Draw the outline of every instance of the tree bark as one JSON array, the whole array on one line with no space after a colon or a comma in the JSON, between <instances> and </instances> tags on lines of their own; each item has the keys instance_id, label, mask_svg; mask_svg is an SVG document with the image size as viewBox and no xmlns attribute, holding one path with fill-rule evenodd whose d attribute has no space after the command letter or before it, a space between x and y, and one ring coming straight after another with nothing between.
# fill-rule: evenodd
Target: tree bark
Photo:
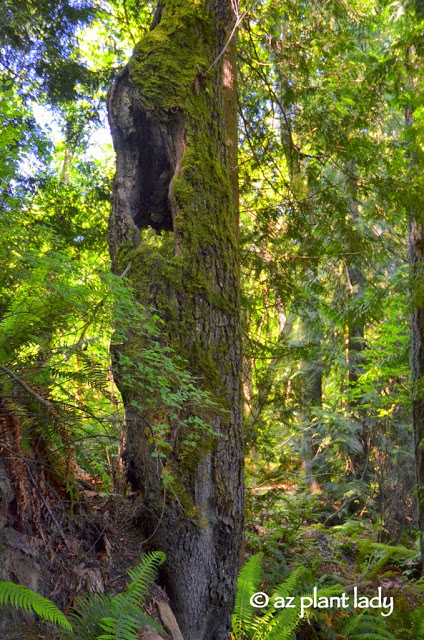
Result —
<instances>
[{"instance_id":1,"label":"tree bark","mask_svg":"<svg viewBox=\"0 0 424 640\"><path fill-rule=\"evenodd\" d=\"M302 465L305 472L305 479L312 492L320 491L319 485L313 474L312 465L316 450L311 437L311 430L304 426L310 426L312 418L311 409L322 406L322 393L323 371L316 361L320 357L321 347L321 331L317 329L321 323L319 312L313 322L307 318L302 321L304 332L305 341L309 341L311 334L314 345L314 356L310 355L303 365L304 371L302 382L302 398L301 423L302 427L301 448ZM282 145L287 165L288 174L292 197L300 208L311 207L307 197L313 194L313 189L303 168L299 150L294 143L294 118L295 104L288 102L284 94L290 95L290 89L287 83L287 79L283 76L281 80L281 117L280 121ZM314 280L316 277L316 265L311 268ZM312 364L310 360L315 360Z\"/></svg>"},{"instance_id":2,"label":"tree bark","mask_svg":"<svg viewBox=\"0 0 424 640\"><path fill-rule=\"evenodd\" d=\"M125 385L117 365L114 372L126 409L126 457L132 486L142 492L143 506L137 518L152 548L162 549L168 555L161 578L185 640L227 640L235 595L238 559L242 538L244 490L243 473L240 328L237 199L237 163L235 61L235 42L226 48L225 54L216 60L226 44L235 21L230 1L164 0L159 4L151 30L136 47L130 62L117 77L109 96L109 117L117 158L112 215L110 223L110 248L114 270L119 273L131 262L130 279L140 302L160 315L164 321L163 342L183 356L203 389L210 391L226 412L209 410L208 419L218 437L203 441L193 454L184 447L184 431L174 427L172 450L164 464L174 478L165 490L154 457L150 426L155 417L131 405L138 392ZM137 357L138 343L130 334L118 351ZM148 226L159 232L153 239Z\"/></svg>"},{"instance_id":3,"label":"tree bark","mask_svg":"<svg viewBox=\"0 0 424 640\"><path fill-rule=\"evenodd\" d=\"M356 305L363 298L366 281L362 263L354 254L354 244L348 247L351 254L348 258L346 264L346 271L348 291L348 305L352 305L349 314L348 326L347 361L349 388L349 406L351 412L361 425L361 429L358 434L361 444L361 451L352 455L353 470L357 478L366 479L369 462L371 433L368 428L366 412L362 406L361 396L358 392L357 383L363 371L364 359L364 352L366 348L365 335L365 317ZM358 200L358 188L355 162L351 160L346 167L347 176L346 181L346 195L352 223L356 224L362 218Z\"/></svg>"},{"instance_id":4,"label":"tree bark","mask_svg":"<svg viewBox=\"0 0 424 640\"><path fill-rule=\"evenodd\" d=\"M418 521L421 540L421 557L423 562L424 553L423 542L424 520L424 403L422 384L424 377L424 304L413 306L411 317L411 365L413 392L412 409L412 419L414 438L414 446L416 470L418 513ZM422 272L424 261L424 230L422 222L417 219L412 219L409 224L408 242L409 246L409 261L412 271L412 279L417 276L422 278ZM421 270L421 276L418 275Z\"/></svg>"},{"instance_id":5,"label":"tree bark","mask_svg":"<svg viewBox=\"0 0 424 640\"><path fill-rule=\"evenodd\" d=\"M418 511L418 527L420 535L421 565L421 571L424 575L424 394L423 390L424 372L424 306L421 293L423 280L424 258L424 211L421 194L415 196L416 186L411 192L411 198L408 229L408 257L410 268L411 296L411 335L410 358L412 381L412 422L414 438L414 447L416 478L416 491ZM424 41L422 37L416 48L411 47L409 51L410 79L410 89L412 94L417 88L417 82L416 77L422 68L422 60L424 53ZM417 170L418 159L422 154L419 147L419 141L415 140L410 146L409 153L412 185L414 184L413 175ZM405 115L405 127L411 130L414 124L413 110L412 106L408 104ZM424 17L424 2L420 0L415 0L416 19L421 21Z\"/></svg>"},{"instance_id":6,"label":"tree bark","mask_svg":"<svg viewBox=\"0 0 424 640\"><path fill-rule=\"evenodd\" d=\"M302 422L301 449L300 454L303 460L303 467L305 474L305 480L312 493L317 493L321 489L313 471L313 462L317 452L317 446L312 439L313 432L310 427L313 426L313 418L317 408L322 408L322 396L323 374L322 366L317 361L321 353L321 340L318 338L313 345L309 359L305 364L305 370L302 382L302 408L301 412ZM306 340L313 329L310 325L310 321L304 322L305 334Z\"/></svg>"}]
</instances>

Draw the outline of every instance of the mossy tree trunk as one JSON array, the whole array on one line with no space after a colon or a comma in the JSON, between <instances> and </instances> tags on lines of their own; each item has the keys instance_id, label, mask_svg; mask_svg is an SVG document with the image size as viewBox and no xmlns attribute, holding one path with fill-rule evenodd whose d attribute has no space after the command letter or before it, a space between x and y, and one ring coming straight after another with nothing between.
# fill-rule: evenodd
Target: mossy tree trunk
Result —
<instances>
[{"instance_id":1,"label":"mossy tree trunk","mask_svg":"<svg viewBox=\"0 0 424 640\"><path fill-rule=\"evenodd\" d=\"M414 445L416 476L416 491L418 507L418 521L420 536L421 560L421 571L424 576L424 389L423 385L424 377L424 306L422 293L423 289L424 257L424 210L422 192L418 185L410 190L408 237L408 256L410 268L412 305L411 320L411 339L410 358L413 390L412 399L412 421L414 437ZM409 54L410 91L412 95L418 90L417 79L422 71L424 55L424 39L422 38L416 41L416 47L410 47ZM416 179L422 172L422 153L418 139L413 142L409 149L411 180L411 185L417 184ZM406 109L405 125L416 137L416 126L414 130L413 106L408 105ZM418 22L424 20L424 0L415 0L415 18Z\"/></svg>"},{"instance_id":2,"label":"mossy tree trunk","mask_svg":"<svg viewBox=\"0 0 424 640\"><path fill-rule=\"evenodd\" d=\"M416 490L418 509L418 521L420 536L421 558L421 570L424 575L424 393L423 389L424 373L424 305L422 300L424 259L424 213L423 208L419 201L422 197L421 193L419 198L411 199L415 209L411 213L408 228L408 255L410 267L412 307L411 314L411 339L410 356L412 380L412 420L414 439L414 445L416 476L417 485ZM411 127L413 122L411 109L407 108L406 125ZM415 160L414 156L412 160L411 171L416 171Z\"/></svg>"},{"instance_id":3,"label":"mossy tree trunk","mask_svg":"<svg viewBox=\"0 0 424 640\"><path fill-rule=\"evenodd\" d=\"M117 159L113 208L110 225L110 247L114 271L121 272L131 263L129 275L139 301L159 314L164 321L163 342L184 357L202 388L210 392L225 411L209 410L208 420L219 437L205 437L193 454L184 448L185 429L173 433L173 447L164 465L173 478L165 491L158 469L158 461L152 457L152 416L134 406L134 393L120 378L119 366L115 374L126 408L126 455L130 481L142 494L143 505L137 519L152 547L166 552L167 558L162 577L185 640L227 640L233 606L243 521L243 474L239 286L237 194L237 121L235 83L235 42L225 48L235 21L230 0L163 0L158 6L152 28L137 46L129 63L118 76L109 94L109 116ZM138 344L130 335L120 351L137 358Z\"/></svg>"},{"instance_id":4,"label":"mossy tree trunk","mask_svg":"<svg viewBox=\"0 0 424 640\"><path fill-rule=\"evenodd\" d=\"M424 566L423 560L424 554L423 541L424 523L424 404L422 383L424 379L424 306L421 302L417 304L413 302L414 306L411 317L411 366L413 390L412 411L412 419L414 435L414 445L416 468L418 513L419 527L421 542L421 554L422 570ZM424 226L422 220L416 217L409 223L409 259L412 270L412 281L421 282L421 287L424 261Z\"/></svg>"}]
</instances>

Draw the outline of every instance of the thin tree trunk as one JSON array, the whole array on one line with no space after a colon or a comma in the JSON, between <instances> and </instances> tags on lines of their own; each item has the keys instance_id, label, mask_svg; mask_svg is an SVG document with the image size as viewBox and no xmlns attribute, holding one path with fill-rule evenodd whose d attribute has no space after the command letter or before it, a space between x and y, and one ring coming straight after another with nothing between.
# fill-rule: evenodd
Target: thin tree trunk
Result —
<instances>
[{"instance_id":1,"label":"thin tree trunk","mask_svg":"<svg viewBox=\"0 0 424 640\"><path fill-rule=\"evenodd\" d=\"M359 435L363 451L352 456L353 467L357 477L363 478L368 466L370 447L370 434L367 424L367 416L361 405L361 399L358 395L356 386L363 369L364 351L366 347L365 340L365 320L362 313L357 310L349 311L347 357L349 388L349 405L356 418L361 424L361 431ZM363 297L364 289L366 280L362 266L357 257L352 255L347 261L346 270L348 290L348 297L351 304ZM351 161L346 168L348 173L347 180L347 197L352 222L357 223L361 217L361 213L358 204L356 171L355 162Z\"/></svg>"},{"instance_id":2,"label":"thin tree trunk","mask_svg":"<svg viewBox=\"0 0 424 640\"><path fill-rule=\"evenodd\" d=\"M175 434L176 444L165 464L175 478L165 492L153 454L148 422L152 417L131 405L135 393L122 382L118 367L115 372L126 409L126 454L133 486L141 491L144 505L137 518L152 548L162 549L168 555L162 578L185 640L227 640L234 601L239 554L242 538L244 489L243 476L239 286L237 199L237 162L235 68L235 40L217 61L235 22L230 1L163 0L158 7L152 29L136 47L130 63L118 76L109 95L109 116L117 158L113 208L110 226L110 247L114 270L120 272L131 261L130 277L140 303L159 312L165 324L163 342L184 356L203 389L209 390L227 412L209 411L209 421L220 437L201 443L194 453L185 450L182 433ZM140 346L130 335L120 351L135 357ZM160 233L151 246L139 231L151 226Z\"/></svg>"},{"instance_id":3,"label":"thin tree trunk","mask_svg":"<svg viewBox=\"0 0 424 640\"><path fill-rule=\"evenodd\" d=\"M316 363L309 361L314 358L310 355L308 360L304 364L304 375L302 381L302 399L301 420L302 424L301 441L301 455L303 459L303 468L305 472L305 479L312 492L320 491L319 485L313 474L312 467L313 459L316 453L316 448L312 441L310 429L305 429L305 425L311 423L312 414L311 409L322 406L322 389L323 375L322 368ZM280 123L282 145L287 165L290 186L293 197L299 207L311 206L307 203L307 196L313 193L302 165L298 150L294 143L293 130L295 104L287 104L285 93L290 93L287 82L283 77L281 89L282 95L281 103L286 106L282 108ZM309 341L311 335L314 335L315 351L315 361L319 357L321 350L321 336L317 337L317 328L320 324L320 318L318 313L314 322L307 320L302 322L305 334L305 340ZM317 264L312 268L314 279L316 275Z\"/></svg>"},{"instance_id":4,"label":"thin tree trunk","mask_svg":"<svg viewBox=\"0 0 424 640\"><path fill-rule=\"evenodd\" d=\"M301 413L302 419L301 450L301 455L303 459L303 466L305 474L305 479L312 493L320 492L320 486L314 475L313 468L313 460L317 452L317 446L313 441L312 435L313 431L309 428L304 428L313 425L312 419L314 415L314 409L322 408L322 392L323 374L322 367L317 363L317 358L310 355L308 360L305 364L305 371L302 383L302 409ZM314 345L314 351L318 357L321 352L321 343L318 339ZM305 322L305 333L307 338L311 328ZM311 359L316 361L310 362Z\"/></svg>"}]
</instances>

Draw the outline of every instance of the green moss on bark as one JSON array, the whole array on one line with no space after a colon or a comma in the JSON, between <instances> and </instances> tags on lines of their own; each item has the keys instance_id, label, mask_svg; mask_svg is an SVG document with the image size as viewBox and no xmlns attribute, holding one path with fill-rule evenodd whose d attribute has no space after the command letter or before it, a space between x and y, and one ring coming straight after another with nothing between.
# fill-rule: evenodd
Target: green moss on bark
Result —
<instances>
[{"instance_id":1,"label":"green moss on bark","mask_svg":"<svg viewBox=\"0 0 424 640\"><path fill-rule=\"evenodd\" d=\"M182 112L185 124L182 161L172 182L172 192L175 203L173 213L173 233L165 232L158 234L150 230L142 230L139 247L121 245L115 261L118 271L131 262L130 276L139 301L150 306L164 320L164 341L187 361L190 371L197 376L202 388L212 393L217 402L228 411L232 401L226 381L234 375L228 352L228 337L214 338L212 325L218 318L221 325L238 316L238 247L236 231L236 216L225 151L225 132L222 101L216 87L219 80L219 65L207 72L217 54L216 35L203 1L165 0L160 23L135 47L129 66L131 80L145 109L165 124L173 111ZM185 510L192 518L198 513L190 493L190 478L203 458L217 445L207 434L194 450L180 444L186 438L181 432L178 436L177 454L166 461L172 477L171 486ZM125 348L133 357L141 346L133 340ZM224 432L229 418L220 416ZM219 493L225 496L226 488L218 486Z\"/></svg>"}]
</instances>

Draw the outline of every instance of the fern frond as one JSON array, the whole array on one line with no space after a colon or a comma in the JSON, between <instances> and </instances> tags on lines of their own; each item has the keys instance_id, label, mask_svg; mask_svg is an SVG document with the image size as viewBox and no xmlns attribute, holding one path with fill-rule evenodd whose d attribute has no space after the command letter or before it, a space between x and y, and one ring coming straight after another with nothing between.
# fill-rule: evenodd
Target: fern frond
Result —
<instances>
[{"instance_id":1,"label":"fern frond","mask_svg":"<svg viewBox=\"0 0 424 640\"><path fill-rule=\"evenodd\" d=\"M122 611L117 620L115 617L103 618L100 622L101 629L107 633L98 636L98 640L138 640L138 630L140 625L138 623L131 615Z\"/></svg>"},{"instance_id":2,"label":"fern frond","mask_svg":"<svg viewBox=\"0 0 424 640\"><path fill-rule=\"evenodd\" d=\"M158 551L145 553L142 557L140 562L135 568L127 571L131 581L131 583L124 593L128 600L132 604L136 606L141 603L148 593L151 585L155 580L159 566L165 561L166 557L165 553Z\"/></svg>"},{"instance_id":3,"label":"fern frond","mask_svg":"<svg viewBox=\"0 0 424 640\"><path fill-rule=\"evenodd\" d=\"M342 634L349 640L394 640L394 636L387 630L385 619L380 616L374 615L366 611L352 615L342 629Z\"/></svg>"},{"instance_id":4,"label":"fern frond","mask_svg":"<svg viewBox=\"0 0 424 640\"><path fill-rule=\"evenodd\" d=\"M232 619L232 627L235 640L242 640L246 637L250 639L254 621L257 613L250 603L251 597L259 590L261 579L263 554L259 553L252 556L244 565L239 573L235 606L235 610Z\"/></svg>"},{"instance_id":5,"label":"fern frond","mask_svg":"<svg viewBox=\"0 0 424 640\"><path fill-rule=\"evenodd\" d=\"M62 637L74 640L138 640L138 632L142 626L148 625L161 632L162 630L155 620L143 612L141 604L157 574L157 569L164 561L166 557L164 553L158 551L145 554L136 568L127 572L132 581L125 591L114 596L107 596L102 594L88 595L78 598L77 603L69 615L73 628L73 632L69 634L65 633Z\"/></svg>"},{"instance_id":6,"label":"fern frond","mask_svg":"<svg viewBox=\"0 0 424 640\"><path fill-rule=\"evenodd\" d=\"M268 629L273 622L275 614L275 610L271 608L267 611L263 609L263 614L254 618L252 622L249 638L249 640L262 640L262 638L266 636ZM233 637L237 640L236 636Z\"/></svg>"},{"instance_id":7,"label":"fern frond","mask_svg":"<svg viewBox=\"0 0 424 640\"><path fill-rule=\"evenodd\" d=\"M383 636L381 632L369 632L364 634L360 633L359 635L350 636L348 640L394 640L394 636L392 634L388 635L384 635Z\"/></svg>"},{"instance_id":8,"label":"fern frond","mask_svg":"<svg viewBox=\"0 0 424 640\"><path fill-rule=\"evenodd\" d=\"M400 560L412 558L416 555L415 551L402 546L397 546L373 542L369 540L362 540L358 542L358 551L359 549L358 560L360 565L366 572L367 577L374 577L392 558L396 558ZM368 557L368 563L365 562Z\"/></svg>"},{"instance_id":9,"label":"fern frond","mask_svg":"<svg viewBox=\"0 0 424 640\"><path fill-rule=\"evenodd\" d=\"M105 617L100 620L100 628L107 633L96 636L96 640L138 640L140 628L147 625L155 629L160 633L164 631L157 622L150 616L146 614L139 608L132 605L123 598L116 597L112 608L113 616Z\"/></svg>"},{"instance_id":10,"label":"fern frond","mask_svg":"<svg viewBox=\"0 0 424 640\"><path fill-rule=\"evenodd\" d=\"M285 608L280 610L277 614L273 616L272 622L264 626L264 633L259 636L260 640L292 640L294 632L301 622L300 613L300 598L296 597L294 602L295 606L294 608Z\"/></svg>"},{"instance_id":11,"label":"fern frond","mask_svg":"<svg viewBox=\"0 0 424 640\"><path fill-rule=\"evenodd\" d=\"M112 604L112 596L107 596L103 594L98 594L94 595L86 595L79 597L68 615L72 625L72 632L63 632L62 637L72 640L92 640L97 637L102 631L99 622L102 618L108 616L110 612Z\"/></svg>"},{"instance_id":12,"label":"fern frond","mask_svg":"<svg viewBox=\"0 0 424 640\"><path fill-rule=\"evenodd\" d=\"M141 604L157 574L158 567L166 560L164 552L156 551L146 553L137 567L127 572L132 582L123 593L118 594L112 598L108 613L98 621L102 631L107 632L95 637L99 640L137 640L140 627L147 624L162 632L161 627L149 616L142 611Z\"/></svg>"},{"instance_id":13,"label":"fern frond","mask_svg":"<svg viewBox=\"0 0 424 640\"><path fill-rule=\"evenodd\" d=\"M283 597L285 598L293 594L300 584L301 578L307 571L305 567L301 565L292 572L285 581L277 586L273 594L273 597Z\"/></svg>"},{"instance_id":14,"label":"fern frond","mask_svg":"<svg viewBox=\"0 0 424 640\"><path fill-rule=\"evenodd\" d=\"M366 612L361 612L360 614L351 616L341 630L341 634L347 637L347 638L355 632L359 626Z\"/></svg>"},{"instance_id":15,"label":"fern frond","mask_svg":"<svg viewBox=\"0 0 424 640\"><path fill-rule=\"evenodd\" d=\"M412 619L415 629L417 637L417 640L424 640L424 605L415 610L412 614Z\"/></svg>"},{"instance_id":16,"label":"fern frond","mask_svg":"<svg viewBox=\"0 0 424 640\"><path fill-rule=\"evenodd\" d=\"M54 603L50 600L21 585L6 581L0 581L0 605L9 604L17 609L35 612L40 618L64 629L72 629L71 625L66 617Z\"/></svg>"}]
</instances>

